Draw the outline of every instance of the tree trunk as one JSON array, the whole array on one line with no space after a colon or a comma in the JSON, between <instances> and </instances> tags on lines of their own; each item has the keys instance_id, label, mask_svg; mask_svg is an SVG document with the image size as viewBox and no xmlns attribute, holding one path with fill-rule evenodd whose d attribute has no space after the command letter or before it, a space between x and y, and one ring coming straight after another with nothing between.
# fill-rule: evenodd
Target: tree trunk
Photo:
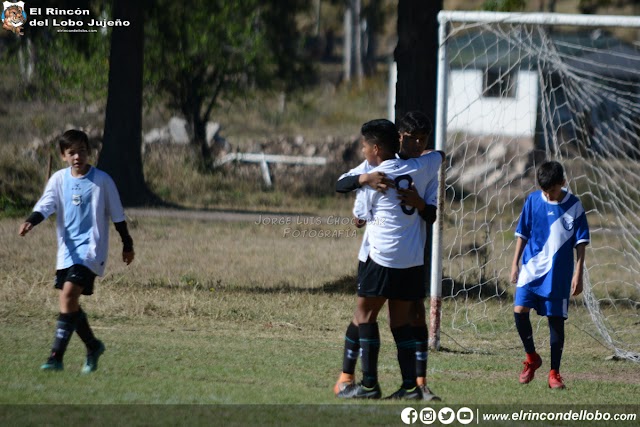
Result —
<instances>
[{"instance_id":1,"label":"tree trunk","mask_svg":"<svg viewBox=\"0 0 640 427\"><path fill-rule=\"evenodd\" d=\"M363 79L363 66L362 41L361 0L353 0L353 32L352 36L354 45L355 74L358 83L358 87L362 89Z\"/></svg>"},{"instance_id":2,"label":"tree trunk","mask_svg":"<svg viewBox=\"0 0 640 427\"><path fill-rule=\"evenodd\" d=\"M365 17L364 22L366 22L366 30L364 30L364 35L366 42L363 55L363 66L365 75L370 76L374 75L376 70L376 57L378 41L378 33L380 30L379 14L380 2L379 0L372 0L369 5L368 12Z\"/></svg>"},{"instance_id":3,"label":"tree trunk","mask_svg":"<svg viewBox=\"0 0 640 427\"><path fill-rule=\"evenodd\" d=\"M158 202L157 198L150 192L144 180L141 153L142 89L143 63L143 2L123 0L113 0L113 20L120 19L130 21L130 27L113 27L111 39L109 79L103 147L99 158L98 167L108 173L113 179L119 191L122 202L126 206L146 205Z\"/></svg>"},{"instance_id":4,"label":"tree trunk","mask_svg":"<svg viewBox=\"0 0 640 427\"><path fill-rule=\"evenodd\" d=\"M394 58L397 64L396 102L395 109L396 122L405 114L410 111L422 111L434 125L436 117L437 68L438 56L438 27L437 14L442 10L443 0L418 1L408 0L399 0L397 21L398 43L394 52ZM433 227L428 227L424 258L425 262L425 285L429 290L431 274L432 245ZM440 316L432 314L438 312L437 305L432 302L431 307L431 314L432 320ZM438 345L436 335L430 337L430 347L437 349ZM434 132L431 132L427 144L428 148L434 148ZM431 323L431 334L435 334L434 323Z\"/></svg>"},{"instance_id":5,"label":"tree trunk","mask_svg":"<svg viewBox=\"0 0 640 427\"><path fill-rule=\"evenodd\" d=\"M395 116L398 120L406 113L410 111L421 111L435 123L436 109L437 64L438 52L438 26L437 15L442 9L444 0L417 1L407 0L399 0L397 28L398 34L398 43L394 52L394 58L397 64L397 71ZM434 144L433 131L428 142L428 147L432 148Z\"/></svg>"},{"instance_id":6,"label":"tree trunk","mask_svg":"<svg viewBox=\"0 0 640 427\"><path fill-rule=\"evenodd\" d=\"M206 121L198 116L195 116L192 123L193 131L193 136L194 138L193 143L199 148L202 162L202 168L206 171L210 171L213 167L213 160L212 155L206 136Z\"/></svg>"},{"instance_id":7,"label":"tree trunk","mask_svg":"<svg viewBox=\"0 0 640 427\"><path fill-rule=\"evenodd\" d=\"M343 50L343 82L348 82L351 80L352 68L352 38L353 34L352 21L352 16L351 1L349 1L344 13L344 27Z\"/></svg>"}]
</instances>

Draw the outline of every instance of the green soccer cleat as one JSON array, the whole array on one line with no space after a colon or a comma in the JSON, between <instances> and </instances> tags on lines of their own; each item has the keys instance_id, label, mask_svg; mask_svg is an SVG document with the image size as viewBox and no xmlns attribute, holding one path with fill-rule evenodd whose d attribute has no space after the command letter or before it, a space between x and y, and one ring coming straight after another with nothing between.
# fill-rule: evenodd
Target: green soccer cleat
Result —
<instances>
[{"instance_id":1,"label":"green soccer cleat","mask_svg":"<svg viewBox=\"0 0 640 427\"><path fill-rule=\"evenodd\" d=\"M422 390L417 386L410 389L406 389L401 387L401 388L391 395L385 398L387 400L423 400L423 395Z\"/></svg>"},{"instance_id":2,"label":"green soccer cleat","mask_svg":"<svg viewBox=\"0 0 640 427\"><path fill-rule=\"evenodd\" d=\"M99 357L103 354L106 348L102 342L98 340L98 345L97 349L91 352L88 352L85 362L81 372L85 374L91 373L97 370L98 366L98 361Z\"/></svg>"},{"instance_id":3,"label":"green soccer cleat","mask_svg":"<svg viewBox=\"0 0 640 427\"><path fill-rule=\"evenodd\" d=\"M50 358L39 368L43 371L61 371L64 369L62 361L57 360L53 358Z\"/></svg>"},{"instance_id":4,"label":"green soccer cleat","mask_svg":"<svg viewBox=\"0 0 640 427\"><path fill-rule=\"evenodd\" d=\"M369 388L361 384L352 383L347 385L337 394L337 398L356 399L380 399L382 394L379 384L377 384L373 387Z\"/></svg>"}]
</instances>

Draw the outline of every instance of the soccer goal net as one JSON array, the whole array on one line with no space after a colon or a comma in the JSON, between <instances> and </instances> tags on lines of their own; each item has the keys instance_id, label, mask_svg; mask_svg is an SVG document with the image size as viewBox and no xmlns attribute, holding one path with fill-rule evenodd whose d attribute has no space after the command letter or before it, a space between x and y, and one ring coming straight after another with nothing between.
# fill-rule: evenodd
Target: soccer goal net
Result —
<instances>
[{"instance_id":1,"label":"soccer goal net","mask_svg":"<svg viewBox=\"0 0 640 427\"><path fill-rule=\"evenodd\" d=\"M583 201L591 231L591 243L587 248L584 294L571 300L569 323L612 350L613 355L640 363L640 151L640 18L601 16L444 11L439 16L441 28L436 146L447 153L441 202L441 228L436 227L434 243L443 255L434 262L434 282L443 284L432 288L432 304L442 304L441 327L436 333L448 347L460 346L471 351L491 351L519 348L519 339L513 324L512 307L515 288L509 280L515 244L514 232L526 196L536 189L535 168L544 160L559 160L565 167L568 189ZM548 338L547 321L532 315L533 328L539 330L536 341L541 348Z\"/></svg>"}]
</instances>

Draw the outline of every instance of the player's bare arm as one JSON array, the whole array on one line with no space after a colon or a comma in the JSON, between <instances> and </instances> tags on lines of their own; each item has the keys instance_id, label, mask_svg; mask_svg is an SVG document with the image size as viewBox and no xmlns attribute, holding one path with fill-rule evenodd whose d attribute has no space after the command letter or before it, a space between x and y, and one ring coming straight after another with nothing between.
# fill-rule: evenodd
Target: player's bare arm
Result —
<instances>
[{"instance_id":1,"label":"player's bare arm","mask_svg":"<svg viewBox=\"0 0 640 427\"><path fill-rule=\"evenodd\" d=\"M29 232L37 225L44 220L44 216L39 212L33 212L25 221L19 228L19 236L25 236Z\"/></svg>"},{"instance_id":2,"label":"player's bare arm","mask_svg":"<svg viewBox=\"0 0 640 427\"><path fill-rule=\"evenodd\" d=\"M419 212L423 212L426 208L426 203L424 199L419 195L415 187L415 183L411 183L411 187L405 189L401 188L397 188L398 196L402 205L406 206L415 207Z\"/></svg>"},{"instance_id":3,"label":"player's bare arm","mask_svg":"<svg viewBox=\"0 0 640 427\"><path fill-rule=\"evenodd\" d=\"M576 265L572 281L571 294L574 296L581 294L583 290L583 284L584 262L586 251L586 243L581 243L575 247L576 253Z\"/></svg>"},{"instance_id":4,"label":"player's bare arm","mask_svg":"<svg viewBox=\"0 0 640 427\"><path fill-rule=\"evenodd\" d=\"M123 245L122 260L128 265L134 260L135 254L133 247L133 240L129 234L127 225L126 221L121 221L123 222L114 223L114 225L121 238Z\"/></svg>"},{"instance_id":5,"label":"player's bare arm","mask_svg":"<svg viewBox=\"0 0 640 427\"><path fill-rule=\"evenodd\" d=\"M520 259L524 250L526 242L523 238L519 237L517 239L515 251L514 256L512 263L512 267L510 279L512 284L518 283L517 282L519 274L519 267Z\"/></svg>"},{"instance_id":6,"label":"player's bare arm","mask_svg":"<svg viewBox=\"0 0 640 427\"><path fill-rule=\"evenodd\" d=\"M32 224L28 222L24 222L20 227L19 230L19 234L20 236L24 236L30 231L33 229L33 225Z\"/></svg>"},{"instance_id":7,"label":"player's bare arm","mask_svg":"<svg viewBox=\"0 0 640 427\"><path fill-rule=\"evenodd\" d=\"M135 252L132 250L130 251L123 251L122 256L123 261L128 265L133 261L135 256Z\"/></svg>"},{"instance_id":8,"label":"player's bare arm","mask_svg":"<svg viewBox=\"0 0 640 427\"><path fill-rule=\"evenodd\" d=\"M358 179L358 183L362 186L366 185L379 192L384 193L390 188L394 188L395 186L394 182L386 176L384 172L375 172L369 173L361 174Z\"/></svg>"}]
</instances>

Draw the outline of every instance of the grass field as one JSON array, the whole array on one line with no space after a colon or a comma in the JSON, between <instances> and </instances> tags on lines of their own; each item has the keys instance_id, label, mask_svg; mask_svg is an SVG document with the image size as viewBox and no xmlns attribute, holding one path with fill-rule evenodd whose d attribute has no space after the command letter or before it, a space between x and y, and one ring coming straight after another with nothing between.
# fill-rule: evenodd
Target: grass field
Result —
<instances>
[{"instance_id":1,"label":"grass field","mask_svg":"<svg viewBox=\"0 0 640 427\"><path fill-rule=\"evenodd\" d=\"M343 333L353 313L355 284L345 277L354 275L360 237L347 234L336 238L302 237L284 233L288 225L247 222L218 222L144 217L131 219L137 259L128 267L119 261L117 240L113 238L107 276L98 281L96 294L82 302L97 335L106 342L107 350L95 375L80 376L84 348L75 336L71 342L63 373L42 373L37 369L47 356L57 311L57 295L51 285L55 260L54 221L48 220L23 239L16 235L20 219L1 219L0 278L0 348L4 349L0 374L0 404L241 404L342 405L330 391L340 369ZM517 383L522 353L508 307L511 302L485 304L485 324L454 330L446 325L458 301L445 303L442 340L444 350L430 354L429 383L448 405L512 405L533 404L610 405L637 404L640 393L640 371L635 363L604 359L611 353L590 334L588 313L573 307L568 323L563 370L569 389L558 393L547 389L544 367L548 367L548 334L545 322L533 323L538 346L545 363L537 380L525 387ZM391 393L399 384L399 371L385 315L380 319L383 345L380 359L380 378L384 393ZM293 229L335 231L349 227L324 225L294 224L305 217L293 217ZM476 333L486 328L490 334ZM347 213L335 212L336 218Z\"/></svg>"}]
</instances>

